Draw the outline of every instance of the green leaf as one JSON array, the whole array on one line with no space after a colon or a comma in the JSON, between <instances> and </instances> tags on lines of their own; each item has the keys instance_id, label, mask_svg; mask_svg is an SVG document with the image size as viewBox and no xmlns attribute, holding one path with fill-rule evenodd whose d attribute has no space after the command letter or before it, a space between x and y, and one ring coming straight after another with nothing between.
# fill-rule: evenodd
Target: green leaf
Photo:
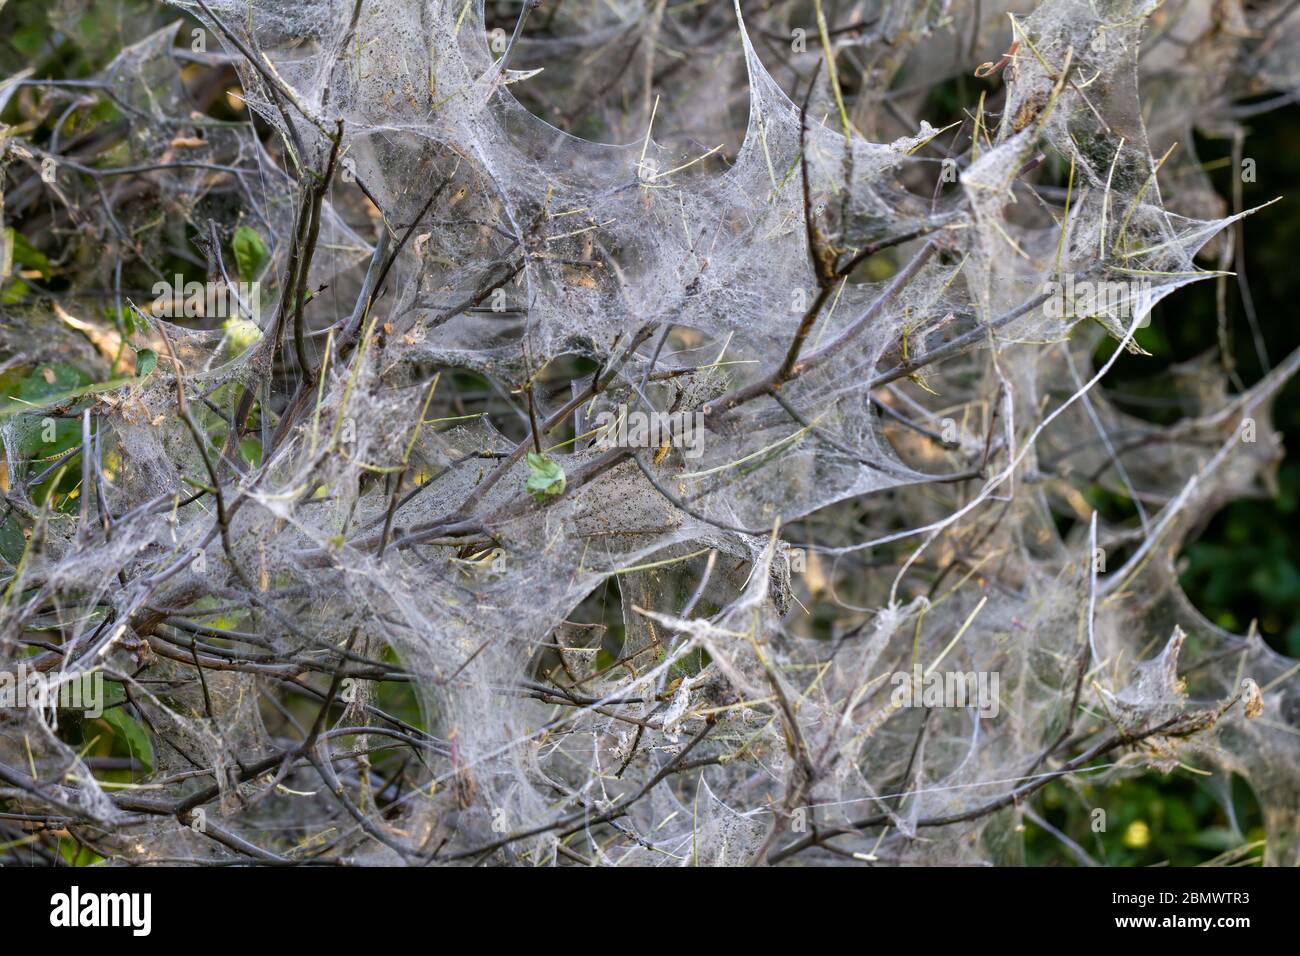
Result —
<instances>
[{"instance_id":1,"label":"green leaf","mask_svg":"<svg viewBox=\"0 0 1300 956\"><path fill-rule=\"evenodd\" d=\"M265 269L270 257L267 247L257 232L248 226L241 226L236 229L232 243L241 282L251 282L257 280Z\"/></svg>"},{"instance_id":2,"label":"green leaf","mask_svg":"<svg viewBox=\"0 0 1300 956\"><path fill-rule=\"evenodd\" d=\"M10 40L15 49L27 57L31 58L38 55L48 40L50 30L47 24L42 22L32 22L24 25L14 33Z\"/></svg>"},{"instance_id":3,"label":"green leaf","mask_svg":"<svg viewBox=\"0 0 1300 956\"><path fill-rule=\"evenodd\" d=\"M115 307L105 308L105 317L125 332L128 340L138 334L146 334L152 331L152 327L145 313L140 313L133 309L119 309Z\"/></svg>"},{"instance_id":4,"label":"green leaf","mask_svg":"<svg viewBox=\"0 0 1300 956\"><path fill-rule=\"evenodd\" d=\"M10 306L20 304L32 289L25 281L11 275L4 283L3 289L0 293L0 305Z\"/></svg>"},{"instance_id":5,"label":"green leaf","mask_svg":"<svg viewBox=\"0 0 1300 956\"><path fill-rule=\"evenodd\" d=\"M11 227L4 230L4 242L12 251L12 265L22 267L39 272L42 279L49 279L52 274L50 263L46 256L30 244L26 237L19 233Z\"/></svg>"},{"instance_id":6,"label":"green leaf","mask_svg":"<svg viewBox=\"0 0 1300 956\"><path fill-rule=\"evenodd\" d=\"M259 439L250 436L243 439L240 443L240 452L244 459L254 468L260 467L262 456L262 445Z\"/></svg>"},{"instance_id":7,"label":"green leaf","mask_svg":"<svg viewBox=\"0 0 1300 956\"><path fill-rule=\"evenodd\" d=\"M531 471L524 488L540 501L547 497L562 494L566 486L566 477L562 468L557 462L534 452L528 452L527 461Z\"/></svg>"},{"instance_id":8,"label":"green leaf","mask_svg":"<svg viewBox=\"0 0 1300 956\"><path fill-rule=\"evenodd\" d=\"M47 421L39 413L50 400L88 385L91 378L74 366L60 361L38 366L21 377L0 382L0 421L12 416L17 419L13 435L17 452L24 459L49 459L69 449L81 441L81 424L75 419L62 418Z\"/></svg>"},{"instance_id":9,"label":"green leaf","mask_svg":"<svg viewBox=\"0 0 1300 956\"><path fill-rule=\"evenodd\" d=\"M145 348L139 349L136 353L136 376L141 379L145 378L156 368L158 361L158 354L152 349Z\"/></svg>"},{"instance_id":10,"label":"green leaf","mask_svg":"<svg viewBox=\"0 0 1300 956\"><path fill-rule=\"evenodd\" d=\"M0 525L0 556L13 567L18 565L27 546L27 542L22 533L22 527L16 516L10 514Z\"/></svg>"},{"instance_id":11,"label":"green leaf","mask_svg":"<svg viewBox=\"0 0 1300 956\"><path fill-rule=\"evenodd\" d=\"M233 316L225 320L223 327L224 334L223 338L225 354L231 358L236 358L258 341L262 333L260 327L254 322L237 316Z\"/></svg>"},{"instance_id":12,"label":"green leaf","mask_svg":"<svg viewBox=\"0 0 1300 956\"><path fill-rule=\"evenodd\" d=\"M19 381L13 394L19 399L33 404L90 383L92 379L79 369L68 363L56 361L38 366Z\"/></svg>"},{"instance_id":13,"label":"green leaf","mask_svg":"<svg viewBox=\"0 0 1300 956\"><path fill-rule=\"evenodd\" d=\"M115 707L104 712L103 718L126 744L131 755L149 772L153 771L154 761L153 748L145 729L138 721L128 715L122 707Z\"/></svg>"}]
</instances>

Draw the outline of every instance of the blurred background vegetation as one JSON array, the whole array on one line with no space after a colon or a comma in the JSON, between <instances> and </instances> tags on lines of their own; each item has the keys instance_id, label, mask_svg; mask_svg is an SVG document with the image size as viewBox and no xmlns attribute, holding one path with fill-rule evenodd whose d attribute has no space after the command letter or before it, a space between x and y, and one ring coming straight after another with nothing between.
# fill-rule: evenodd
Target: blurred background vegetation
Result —
<instances>
[{"instance_id":1,"label":"blurred background vegetation","mask_svg":"<svg viewBox=\"0 0 1300 956\"><path fill-rule=\"evenodd\" d=\"M1259 807L1244 781L1206 777L1181 769L1167 775L1152 772L1120 781L1049 785L1024 821L1025 863L1068 866L1086 859L1113 865L1193 865L1212 861L1236 865L1259 855L1249 848L1264 838ZM1280 469L1275 499L1238 501L1205 518L1203 529L1180 557L1181 582L1193 603L1214 623L1241 634L1253 626L1277 652L1300 659L1300 543L1295 532L1300 478L1300 382L1291 381L1273 411L1289 452ZM1242 156L1256 161L1255 181L1241 184L1245 208L1283 198L1244 221L1246 273L1257 316L1258 344L1234 280L1227 280L1228 341L1239 377L1246 387L1262 377L1264 356L1275 362L1300 345L1300 331L1293 310L1300 299L1300 188L1300 106L1294 105L1249 118ZM35 78L77 80L94 74L124 47L181 15L152 0L0 0L0 79L30 69ZM1169 370L1220 348L1215 283L1208 280L1183 289L1159 305L1149 326L1136 335L1151 356L1122 355L1105 384L1112 397L1130 413L1167 425L1181 416ZM57 292L60 279L34 238L15 234L15 263L28 277L7 280L0 292L6 302L25 294L24 280ZM53 368L54 381L33 374L0 379L0 399L38 399L45 390L63 392L90 382L79 369ZM1229 140L1198 138L1194 146L1221 197L1231 197L1238 171ZM146 746L123 720L107 723L106 752L143 761ZM57 116L32 124L18 95L0 115L0 121L38 140ZM80 441L76 424L68 421L50 441L42 441L41 456L53 457ZM417 724L421 719L413 697L390 689L395 699L380 701L387 711ZM960 83L936 91L934 107L941 116L963 98ZM236 101L221 97L216 104L224 119L241 118ZM80 122L107 123L117 119L109 106ZM179 258L168 267L193 279L194 264ZM22 550L21 541L5 541L5 525L0 526L0 550ZM1106 812L1104 832L1093 827L1097 807ZM1102 362L1116 343L1108 338L1096 358ZM64 137L78 134L76 118L63 128ZM1122 501L1092 502L1097 507L1125 507Z\"/></svg>"}]
</instances>

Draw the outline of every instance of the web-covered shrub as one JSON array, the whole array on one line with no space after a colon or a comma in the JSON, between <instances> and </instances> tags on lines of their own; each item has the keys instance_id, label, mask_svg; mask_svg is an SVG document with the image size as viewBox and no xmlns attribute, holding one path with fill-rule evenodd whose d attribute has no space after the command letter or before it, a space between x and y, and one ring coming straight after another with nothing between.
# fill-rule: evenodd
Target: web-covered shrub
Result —
<instances>
[{"instance_id":1,"label":"web-covered shrub","mask_svg":"<svg viewBox=\"0 0 1300 956\"><path fill-rule=\"evenodd\" d=\"M1268 408L1300 359L1293 354L1247 388L1224 363L1208 363L1186 419L1162 428L1118 410L1097 385L1163 298L1231 269L1237 208L1216 195L1189 144L1194 129L1234 136L1243 97L1297 88L1295 8L1197 0L1021 3L677 4L580 0L486 9L472 0L216 0L176 5L196 19L144 36L84 87L16 79L1 92L77 118L111 103L111 144L5 132L6 212L54 263L80 263L52 292L31 249L9 242L27 283L1 307L6 477L0 660L65 681L103 674L109 711L99 724L50 706L0 709L0 804L30 821L57 820L82 847L111 860L693 865L759 862L1014 863L1040 787L1185 767L1246 778L1263 808L1268 863L1297 863L1296 673L1290 660L1202 618L1179 588L1172 558L1210 510L1265 489L1281 453ZM923 687L969 674L993 700L926 698ZM204 286L155 294L178 247ZM129 762L86 755L95 728L114 733ZM941 83L967 96L948 116L925 116ZM1100 493L1130 502L1132 518L1109 520L1092 508ZM225 95L254 119L219 121L206 106Z\"/></svg>"}]
</instances>

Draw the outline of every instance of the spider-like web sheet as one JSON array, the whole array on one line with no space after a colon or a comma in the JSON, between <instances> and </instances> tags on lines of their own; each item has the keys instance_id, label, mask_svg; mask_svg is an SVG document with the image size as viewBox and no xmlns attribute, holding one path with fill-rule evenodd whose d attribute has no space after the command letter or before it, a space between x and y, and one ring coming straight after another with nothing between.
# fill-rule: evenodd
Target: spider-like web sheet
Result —
<instances>
[{"instance_id":1,"label":"spider-like web sheet","mask_svg":"<svg viewBox=\"0 0 1300 956\"><path fill-rule=\"evenodd\" d=\"M1282 451L1269 406L1300 360L1289 355L1248 388L1210 359L1179 383L1189 415L1167 428L1127 415L1098 384L1163 298L1228 270L1244 211L1218 197L1190 148L1194 128L1232 135L1236 99L1299 89L1295 7L1189 0L859 2L835 19L836 78L826 67L814 5L567 0L527 11L470 0L177 1L218 42L200 60L233 64L256 123L201 124L190 108L174 25L124 49L99 79L130 124L116 161L144 166L163 207L122 201L120 181L68 172L62 202L116 204L90 241L103 250L86 283L145 313L150 304L123 290L122 261L156 256L170 229L194 237L216 279L235 267L220 251L240 225L266 237L268 294L255 326L154 316L135 342L160 356L155 371L79 400L5 411L6 499L40 544L6 567L2 659L68 675L99 670L124 692L153 752L134 789L105 786L48 709L0 713L0 783L11 806L72 820L89 847L114 860L237 859L676 865L799 862L1022 863L1024 821L1047 778L1082 792L1135 773L1190 768L1249 783L1264 815L1266 863L1300 863L1297 669L1254 634L1232 634L1205 620L1180 589L1174 558L1216 508L1268 490ZM0 355L11 368L72 356L110 379L112 361L47 302L4 306ZM87 434L81 503L53 511L34 496L24 449L52 407ZM997 674L997 709L900 706L893 674ZM601 422L654 411L697 426L696 443L611 444ZM989 96L963 102L966 138L916 117L930 85L960 75ZM534 447L564 470L562 494L528 494ZM1135 502L1136 518L1112 521L1082 502L1091 487ZM241 402L256 455L241 457L227 427ZM206 430L206 457L178 410L178 369L190 412ZM1106 303L1073 298L1088 283L1124 290ZM296 252L313 223L319 238L308 264ZM11 140L4 162L39 166Z\"/></svg>"}]
</instances>

